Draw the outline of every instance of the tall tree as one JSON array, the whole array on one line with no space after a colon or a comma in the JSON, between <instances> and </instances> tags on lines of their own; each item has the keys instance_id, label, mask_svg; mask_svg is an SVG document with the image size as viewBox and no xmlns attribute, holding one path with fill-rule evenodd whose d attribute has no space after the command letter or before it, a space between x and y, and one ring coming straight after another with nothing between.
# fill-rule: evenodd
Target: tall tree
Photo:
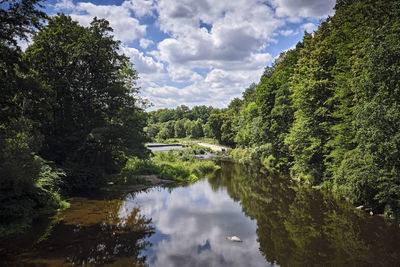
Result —
<instances>
[{"instance_id":1,"label":"tall tree","mask_svg":"<svg viewBox=\"0 0 400 267\"><path fill-rule=\"evenodd\" d=\"M146 139L143 129L146 119L135 97L137 90L136 84L137 74L126 56L119 54L119 48L120 42L114 40L111 34L112 30L107 21L95 18L88 28L80 26L68 16L60 14L49 20L48 24L33 39L34 43L26 50L26 56L32 68L32 73L48 87L52 90L48 100L52 104L50 108L51 119L36 118L42 122L41 128L45 138L45 146L41 153L45 158L50 158L63 165L69 164L71 172L71 177L84 176L79 174L83 167L90 168L91 172L96 172L93 176L100 177L104 174L118 172L125 162L125 155L146 157L148 155L143 143Z\"/></svg>"}]
</instances>

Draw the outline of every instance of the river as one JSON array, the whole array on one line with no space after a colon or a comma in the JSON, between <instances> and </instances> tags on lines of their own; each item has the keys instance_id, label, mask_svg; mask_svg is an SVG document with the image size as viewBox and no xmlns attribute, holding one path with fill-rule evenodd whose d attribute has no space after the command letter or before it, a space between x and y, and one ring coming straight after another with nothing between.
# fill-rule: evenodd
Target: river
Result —
<instances>
[{"instance_id":1,"label":"river","mask_svg":"<svg viewBox=\"0 0 400 267\"><path fill-rule=\"evenodd\" d=\"M398 221L391 221L379 216L371 216L355 208L347 202L337 200L328 192L316 190L292 181L286 177L273 177L254 167L246 167L222 159L220 170L193 184L165 187L157 187L138 192L69 198L72 207L49 220L38 221L29 233L0 242L0 262L2 266L29 265L34 266L87 265L146 266L333 266L400 266L400 230ZM237 236L244 242L234 242L227 240L227 236Z\"/></svg>"}]
</instances>

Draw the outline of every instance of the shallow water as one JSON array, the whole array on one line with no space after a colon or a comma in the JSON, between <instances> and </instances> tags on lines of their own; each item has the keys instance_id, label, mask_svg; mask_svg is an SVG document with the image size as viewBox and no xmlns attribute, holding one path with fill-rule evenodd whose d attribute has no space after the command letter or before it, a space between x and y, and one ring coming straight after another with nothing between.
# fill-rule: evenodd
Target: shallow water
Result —
<instances>
[{"instance_id":1,"label":"shallow water","mask_svg":"<svg viewBox=\"0 0 400 267\"><path fill-rule=\"evenodd\" d=\"M53 265L89 264L125 266L330 266L398 266L400 262L400 232L398 222L386 220L378 216L371 216L357 210L346 202L336 200L330 194L291 182L287 177L272 177L261 174L258 168L248 168L222 160L221 169L217 173L190 185L167 188L158 187L139 192L115 196L100 196L70 199L71 208L50 220L39 222L29 234L0 242L0 263L5 266L24 265L40 266ZM243 242L239 243L226 240L226 236L239 236Z\"/></svg>"}]
</instances>

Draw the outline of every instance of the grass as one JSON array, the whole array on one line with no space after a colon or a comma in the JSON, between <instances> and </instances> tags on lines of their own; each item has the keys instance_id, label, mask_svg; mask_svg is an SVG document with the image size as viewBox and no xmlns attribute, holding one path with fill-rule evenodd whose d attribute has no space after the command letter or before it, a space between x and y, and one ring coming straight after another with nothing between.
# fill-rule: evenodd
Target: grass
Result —
<instances>
[{"instance_id":1,"label":"grass","mask_svg":"<svg viewBox=\"0 0 400 267\"><path fill-rule=\"evenodd\" d=\"M147 160L141 160L137 158L130 159L120 174L120 181L131 184L133 182L140 183L140 175L157 175L158 178L182 182L190 182L195 181L207 174L219 168L212 160L200 160L194 155L199 154L205 154L207 150L202 147L193 147L193 148L182 150L171 150L167 152L156 152L153 158Z\"/></svg>"}]
</instances>

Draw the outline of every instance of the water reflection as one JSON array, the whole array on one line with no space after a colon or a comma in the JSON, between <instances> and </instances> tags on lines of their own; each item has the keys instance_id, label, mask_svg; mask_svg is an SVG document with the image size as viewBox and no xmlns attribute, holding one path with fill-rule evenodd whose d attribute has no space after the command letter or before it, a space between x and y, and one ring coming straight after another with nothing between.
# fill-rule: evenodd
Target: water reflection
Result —
<instances>
[{"instance_id":1,"label":"water reflection","mask_svg":"<svg viewBox=\"0 0 400 267\"><path fill-rule=\"evenodd\" d=\"M8 266L25 265L41 266L78 265L154 266L344 266L400 266L400 232L398 222L387 222L379 216L371 216L356 210L349 203L335 199L328 192L318 191L306 186L301 186L286 177L273 177L263 174L263 170L256 167L246 167L221 160L221 169L211 177L190 185L173 188L152 188L145 191L128 194L120 198L110 197L106 199L77 198L71 199L71 208L44 225L40 225L22 239L0 241L0 265ZM226 240L226 236L239 236L244 242L237 243Z\"/></svg>"},{"instance_id":2,"label":"water reflection","mask_svg":"<svg viewBox=\"0 0 400 267\"><path fill-rule=\"evenodd\" d=\"M92 200L85 198L71 199L71 207L60 216L56 216L50 224L37 236L28 235L13 241L12 245L3 241L1 247L7 244L7 248L3 249L4 254L0 257L0 261L4 266L27 265L40 266L83 265L87 264L94 265L114 265L147 266L146 257L138 254L152 244L144 239L150 236L155 232L150 220L142 215L138 208L132 209L128 215L120 218L119 213L123 209L121 200Z\"/></svg>"},{"instance_id":3,"label":"water reflection","mask_svg":"<svg viewBox=\"0 0 400 267\"><path fill-rule=\"evenodd\" d=\"M229 195L235 200L240 202L246 214L257 221L257 233L261 252L269 262L274 262L281 266L398 266L400 262L400 234L398 221L385 222L383 218L376 216L372 217L354 209L349 203L335 199L328 192L318 191L306 186L301 186L285 178L261 176L258 168L247 168L223 161L221 171L210 182L215 190L226 187ZM247 179L250 175L254 179Z\"/></svg>"},{"instance_id":4,"label":"water reflection","mask_svg":"<svg viewBox=\"0 0 400 267\"><path fill-rule=\"evenodd\" d=\"M152 247L142 252L142 256L147 256L149 264L153 266L268 266L263 257L259 252L256 231L256 222L243 215L241 206L230 199L225 190L213 191L207 180L203 180L189 187L176 188L171 192L165 189L151 190L146 193L141 193L129 196L124 204L128 210L139 206L144 215L152 218L156 231L148 240L152 243ZM226 240L226 236L239 235L244 243L236 243Z\"/></svg>"}]
</instances>

